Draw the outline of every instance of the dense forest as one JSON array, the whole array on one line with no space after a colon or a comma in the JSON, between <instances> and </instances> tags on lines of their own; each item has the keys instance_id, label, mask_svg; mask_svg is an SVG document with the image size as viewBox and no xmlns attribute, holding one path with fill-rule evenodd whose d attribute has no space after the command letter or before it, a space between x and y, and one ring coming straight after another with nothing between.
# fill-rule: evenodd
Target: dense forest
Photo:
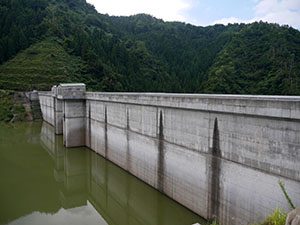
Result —
<instances>
[{"instance_id":1,"label":"dense forest","mask_svg":"<svg viewBox=\"0 0 300 225\"><path fill-rule=\"evenodd\" d=\"M294 28L261 22L246 24L217 25L205 27L201 27L178 22L168 22L143 14L127 17L114 17L97 13L93 6L89 4L84 0L0 0L0 89L24 91L33 89L48 90L52 85L63 82L85 82L89 89L101 91L139 91L207 93L263 94L300 95L300 32Z\"/></svg>"}]
</instances>

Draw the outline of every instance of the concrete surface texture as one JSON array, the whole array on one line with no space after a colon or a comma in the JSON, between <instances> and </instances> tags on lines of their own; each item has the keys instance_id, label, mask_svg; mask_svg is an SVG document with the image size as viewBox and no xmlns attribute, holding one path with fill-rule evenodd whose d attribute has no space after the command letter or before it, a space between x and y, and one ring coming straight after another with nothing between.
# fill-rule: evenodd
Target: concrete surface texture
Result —
<instances>
[{"instance_id":1,"label":"concrete surface texture","mask_svg":"<svg viewBox=\"0 0 300 225\"><path fill-rule=\"evenodd\" d=\"M294 199L299 199L300 181L300 97L258 96L162 94L128 93L101 93L85 92L85 87L81 84L64 84L52 90L52 93L39 93L40 102L44 120L56 127L62 124L64 140L66 147L87 146L98 153L205 218L219 218L221 224L247 224L251 222L258 222L277 207L288 208L287 204L277 184L279 179L285 180L288 190ZM55 102L58 98L63 109L57 110L58 106Z\"/></svg>"},{"instance_id":2,"label":"concrete surface texture","mask_svg":"<svg viewBox=\"0 0 300 225\"><path fill-rule=\"evenodd\" d=\"M47 122L53 126L55 126L55 122L54 117L55 117L54 110L54 99L52 95L52 92L39 92L39 98L41 110L42 112L43 120Z\"/></svg>"}]
</instances>

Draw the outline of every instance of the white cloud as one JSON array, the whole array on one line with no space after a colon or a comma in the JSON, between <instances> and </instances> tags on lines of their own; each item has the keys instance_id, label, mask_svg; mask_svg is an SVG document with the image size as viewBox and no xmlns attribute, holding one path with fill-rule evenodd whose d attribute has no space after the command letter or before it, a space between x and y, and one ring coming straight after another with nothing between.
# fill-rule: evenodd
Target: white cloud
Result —
<instances>
[{"instance_id":1,"label":"white cloud","mask_svg":"<svg viewBox=\"0 0 300 225\"><path fill-rule=\"evenodd\" d=\"M245 20L234 17L225 18L218 20L214 21L213 24L220 23L224 24L233 23L248 23L256 21L263 21L267 22L276 23L283 25L287 24L295 28L300 29L300 0L258 0L254 8L254 17L248 20Z\"/></svg>"},{"instance_id":2,"label":"white cloud","mask_svg":"<svg viewBox=\"0 0 300 225\"><path fill-rule=\"evenodd\" d=\"M300 7L300 1L298 0L262 0L258 2L258 3L255 7L255 11L256 15L265 15L271 13L280 13L288 11L292 11L297 10L299 13Z\"/></svg>"},{"instance_id":3,"label":"white cloud","mask_svg":"<svg viewBox=\"0 0 300 225\"><path fill-rule=\"evenodd\" d=\"M149 14L167 21L186 21L185 15L185 11L191 7L191 3L190 0L150 0L152 1L146 0L125 0L127 1L121 0L86 0L95 6L98 12L111 15L124 16L135 15L133 14L144 13Z\"/></svg>"},{"instance_id":4,"label":"white cloud","mask_svg":"<svg viewBox=\"0 0 300 225\"><path fill-rule=\"evenodd\" d=\"M298 0L262 0L256 5L255 9L256 19L259 20L277 23L282 24L287 24L291 26L295 27L299 29L300 27L300 1Z\"/></svg>"}]
</instances>

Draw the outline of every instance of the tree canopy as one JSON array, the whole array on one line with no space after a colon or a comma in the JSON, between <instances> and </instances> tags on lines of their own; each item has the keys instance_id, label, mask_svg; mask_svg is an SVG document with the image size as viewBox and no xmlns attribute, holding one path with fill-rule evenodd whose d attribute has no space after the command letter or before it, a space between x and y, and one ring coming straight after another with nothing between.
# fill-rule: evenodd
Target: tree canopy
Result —
<instances>
[{"instance_id":1,"label":"tree canopy","mask_svg":"<svg viewBox=\"0 0 300 225\"><path fill-rule=\"evenodd\" d=\"M7 77L20 79L28 85L34 76L35 82L42 82L36 87L45 89L54 83L78 81L87 82L89 88L94 90L111 91L137 91L211 93L262 94L300 95L300 32L290 27L260 22L249 24L242 24L218 25L203 27L177 22L165 22L148 15L143 14L127 17L113 17L97 13L93 6L82 0L2 0L0 4L0 88L5 89L23 89L31 86L26 86L11 85L8 81ZM35 67L39 67L39 72L25 68L31 65L23 62L29 59L28 52L42 46L43 50L36 53L35 57L36 61ZM57 57L52 57L48 67L43 66L44 61L53 50ZM8 68L18 68L22 68L22 72L17 69L12 74ZM55 59L62 63L55 64Z\"/></svg>"}]
</instances>

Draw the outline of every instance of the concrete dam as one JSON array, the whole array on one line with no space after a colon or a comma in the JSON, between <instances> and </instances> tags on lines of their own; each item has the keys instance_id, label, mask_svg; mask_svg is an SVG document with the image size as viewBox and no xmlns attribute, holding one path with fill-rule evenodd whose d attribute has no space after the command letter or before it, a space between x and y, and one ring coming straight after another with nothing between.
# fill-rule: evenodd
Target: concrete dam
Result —
<instances>
[{"instance_id":1,"label":"concrete dam","mask_svg":"<svg viewBox=\"0 0 300 225\"><path fill-rule=\"evenodd\" d=\"M283 181L290 196L296 205L300 206L300 97L284 96L255 96L150 93L115 93L87 92L84 84L63 84L53 87L50 92L39 92L39 99L44 120L53 126L56 135L63 135L63 142L66 147L86 146L148 184L204 218L209 219L217 218L221 225L249 224L261 221L276 208L289 209L288 204L278 184L279 180Z\"/></svg>"}]
</instances>

